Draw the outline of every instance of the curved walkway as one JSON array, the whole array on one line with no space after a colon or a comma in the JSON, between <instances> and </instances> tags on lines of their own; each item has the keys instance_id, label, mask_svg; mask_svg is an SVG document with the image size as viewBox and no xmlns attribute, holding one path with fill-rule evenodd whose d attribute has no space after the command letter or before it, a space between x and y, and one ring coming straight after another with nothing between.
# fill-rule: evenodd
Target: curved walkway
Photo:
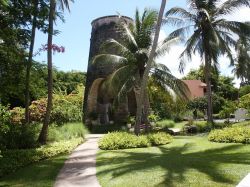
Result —
<instances>
[{"instance_id":1,"label":"curved walkway","mask_svg":"<svg viewBox=\"0 0 250 187\"><path fill-rule=\"evenodd\" d=\"M58 177L57 175L56 181L53 187L100 187L100 185L97 179L96 174L96 154L98 150L98 145L97 143L99 139L99 138L104 135L96 134L91 134L86 136L86 142L76 148L65 163L63 167L60 171Z\"/></svg>"}]
</instances>

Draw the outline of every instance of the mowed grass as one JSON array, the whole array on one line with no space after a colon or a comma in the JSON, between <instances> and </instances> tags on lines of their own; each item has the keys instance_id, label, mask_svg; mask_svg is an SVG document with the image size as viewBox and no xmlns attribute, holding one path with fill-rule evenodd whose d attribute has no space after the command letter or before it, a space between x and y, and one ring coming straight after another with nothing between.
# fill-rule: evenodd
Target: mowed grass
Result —
<instances>
[{"instance_id":1,"label":"mowed grass","mask_svg":"<svg viewBox=\"0 0 250 187\"><path fill-rule=\"evenodd\" d=\"M2 178L0 178L0 186L3 187L52 187L58 174L60 170L63 166L68 156L67 154L63 154L52 158L51 159L40 161L42 162L35 163L21 169L16 172L6 176Z\"/></svg>"},{"instance_id":2,"label":"mowed grass","mask_svg":"<svg viewBox=\"0 0 250 187\"><path fill-rule=\"evenodd\" d=\"M97 174L100 184L104 187L110 187L114 186L119 187L150 187L155 186L178 187L235 187L250 171L250 145L217 143L209 142L206 136L179 137L174 138L174 142L165 146L145 148L110 151L99 151L97 158Z\"/></svg>"}]
</instances>

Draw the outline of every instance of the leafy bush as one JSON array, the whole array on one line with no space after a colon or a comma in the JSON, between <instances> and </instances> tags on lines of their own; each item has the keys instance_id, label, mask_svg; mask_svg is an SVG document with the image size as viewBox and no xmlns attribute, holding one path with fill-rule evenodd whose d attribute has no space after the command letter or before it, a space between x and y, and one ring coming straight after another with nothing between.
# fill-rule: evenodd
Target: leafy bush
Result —
<instances>
[{"instance_id":1,"label":"leafy bush","mask_svg":"<svg viewBox=\"0 0 250 187\"><path fill-rule=\"evenodd\" d=\"M36 145L36 129L38 129L34 126L24 126L17 124L13 124L12 117L12 112L8 110L8 107L3 107L5 106L0 105L0 148L3 149L21 149L35 147Z\"/></svg>"},{"instance_id":2,"label":"leafy bush","mask_svg":"<svg viewBox=\"0 0 250 187\"><path fill-rule=\"evenodd\" d=\"M138 136L124 132L112 132L114 133L109 133L102 138L101 139L98 144L100 149L111 150L122 149L133 148L142 147L146 147L150 146L150 143L146 136L142 135L143 136Z\"/></svg>"},{"instance_id":3,"label":"leafy bush","mask_svg":"<svg viewBox=\"0 0 250 187\"><path fill-rule=\"evenodd\" d=\"M148 135L148 139L149 139L152 145L164 145L170 143L172 141L172 137L168 134L163 132L157 132L159 133L150 134Z\"/></svg>"},{"instance_id":4,"label":"leafy bush","mask_svg":"<svg viewBox=\"0 0 250 187\"><path fill-rule=\"evenodd\" d=\"M56 142L63 140L68 140L81 137L83 138L87 131L83 124L81 123L67 123L69 124L65 124L62 126L58 126L54 125L50 126L48 134L48 141L51 142L58 141Z\"/></svg>"},{"instance_id":5,"label":"leafy bush","mask_svg":"<svg viewBox=\"0 0 250 187\"><path fill-rule=\"evenodd\" d=\"M58 125L61 125L65 123L72 122L77 122L81 121L82 117L82 96L79 94L72 94L66 95L58 94L54 94L53 97L53 107L51 113L51 123L54 123ZM30 121L35 123L39 122L39 123L43 122L43 120L45 116L47 103L47 99L46 98L42 98L40 99L32 102L29 108L30 108ZM17 107L12 110L11 111L11 121L15 124L23 124L24 122L24 109L19 107Z\"/></svg>"},{"instance_id":6,"label":"leafy bush","mask_svg":"<svg viewBox=\"0 0 250 187\"><path fill-rule=\"evenodd\" d=\"M147 135L143 135L137 136L136 135L125 132L112 132L114 133L109 133L102 138L99 142L99 147L100 149L109 150L126 149L131 148L135 148L148 147L152 145L161 145L166 144L171 142L171 136L165 133L159 133Z\"/></svg>"},{"instance_id":7,"label":"leafy bush","mask_svg":"<svg viewBox=\"0 0 250 187\"><path fill-rule=\"evenodd\" d=\"M215 142L235 143L246 143L250 144L250 128L248 127L229 127L231 128L227 128L216 130L211 131L208 137L209 140Z\"/></svg>"},{"instance_id":8,"label":"leafy bush","mask_svg":"<svg viewBox=\"0 0 250 187\"><path fill-rule=\"evenodd\" d=\"M58 142L48 145L43 146L39 148L26 150L12 150L2 151L2 158L0 158L0 177L1 177L15 171L20 168L22 167L41 160L56 156L57 155L63 153L68 153L72 151L75 147L83 142L83 138L77 138L68 141L64 141Z\"/></svg>"},{"instance_id":9,"label":"leafy bush","mask_svg":"<svg viewBox=\"0 0 250 187\"><path fill-rule=\"evenodd\" d=\"M3 149L25 149L32 148L36 147L37 143L36 141L37 139L37 135L39 131L38 128L34 125L30 125L26 126L11 124L10 123L6 126L8 127L6 131L1 133L0 134L0 148Z\"/></svg>"},{"instance_id":10,"label":"leafy bush","mask_svg":"<svg viewBox=\"0 0 250 187\"><path fill-rule=\"evenodd\" d=\"M250 93L246 95L245 95L240 98L239 108L244 108L248 110L250 113Z\"/></svg>"}]
</instances>

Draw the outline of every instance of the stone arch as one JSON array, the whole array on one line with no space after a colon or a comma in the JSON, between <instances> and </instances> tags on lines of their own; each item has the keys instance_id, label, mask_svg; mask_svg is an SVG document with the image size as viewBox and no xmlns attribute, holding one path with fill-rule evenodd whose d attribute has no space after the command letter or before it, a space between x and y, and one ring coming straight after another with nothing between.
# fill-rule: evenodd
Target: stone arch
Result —
<instances>
[{"instance_id":1,"label":"stone arch","mask_svg":"<svg viewBox=\"0 0 250 187\"><path fill-rule=\"evenodd\" d=\"M87 105L88 111L87 109L88 113L95 111L97 111L97 103L99 88L102 83L104 79L105 78L99 78L95 80L94 81L91 86L88 96L87 100L88 106Z\"/></svg>"}]
</instances>

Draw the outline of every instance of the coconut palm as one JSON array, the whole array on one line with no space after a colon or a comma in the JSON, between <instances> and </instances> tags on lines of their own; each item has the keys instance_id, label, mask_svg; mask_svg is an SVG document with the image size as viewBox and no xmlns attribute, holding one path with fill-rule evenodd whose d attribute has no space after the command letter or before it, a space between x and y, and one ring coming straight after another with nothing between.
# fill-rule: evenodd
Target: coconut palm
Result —
<instances>
[{"instance_id":1,"label":"coconut palm","mask_svg":"<svg viewBox=\"0 0 250 187\"><path fill-rule=\"evenodd\" d=\"M121 102L127 95L129 91L133 90L135 94L137 107L140 106L139 99L143 77L147 63L149 59L150 52L152 48L153 40L152 36L155 34L155 24L159 13L155 10L145 9L141 17L139 10L136 10L135 19L135 24L128 25L121 20L122 43L112 38L102 44L103 52L110 51L110 49L115 49L114 54L106 53L100 54L94 57L93 61L93 65L100 63L112 63L115 65L116 69L111 75L106 78L101 87L101 92L105 92L106 95L116 96L118 102ZM168 91L170 87L178 96L186 97L187 88L183 82L172 75L169 69L165 65L156 63L155 60L166 53L170 48L170 46L178 41L178 37L166 37L163 41L159 42L153 57L153 65L150 69L151 74L164 89ZM138 134L140 129L135 127L135 133ZM146 108L143 109L144 117L147 113Z\"/></svg>"},{"instance_id":2,"label":"coconut palm","mask_svg":"<svg viewBox=\"0 0 250 187\"><path fill-rule=\"evenodd\" d=\"M237 59L236 57L237 64L236 64L234 69L233 70L234 73L236 74L237 78L240 78L242 83L246 82L250 82L250 37L240 37L238 41L237 42L236 49L237 55Z\"/></svg>"},{"instance_id":3,"label":"coconut palm","mask_svg":"<svg viewBox=\"0 0 250 187\"><path fill-rule=\"evenodd\" d=\"M48 48L47 52L48 70L48 89L47 104L46 113L44 119L43 126L38 139L39 143L44 144L46 144L47 140L48 128L50 120L50 116L52 108L52 104L53 84L52 65L52 44L54 30L53 26L54 26L55 15L56 9L56 5L58 5L61 10L64 11L65 7L69 10L69 1L75 2L72 0L50 0L49 20L48 33L48 39L47 44Z\"/></svg>"},{"instance_id":4,"label":"coconut palm","mask_svg":"<svg viewBox=\"0 0 250 187\"><path fill-rule=\"evenodd\" d=\"M179 67L180 71L184 70L186 62L191 60L194 53L198 53L204 62L205 72L205 77L207 86L208 104L208 122L213 123L212 111L211 84L211 66L218 66L218 59L220 55L225 55L229 58L232 65L233 65L234 61L230 47L235 47L236 44L235 35L245 35L249 34L249 26L243 23L236 21L230 21L224 18L243 6L250 6L250 0L228 0L221 4L219 4L220 0L188 0L188 10L179 7L175 7L166 12L166 23L167 23L180 27L169 35L187 38L184 51L180 54L180 63ZM192 29L192 33L190 36L189 34Z\"/></svg>"}]
</instances>

